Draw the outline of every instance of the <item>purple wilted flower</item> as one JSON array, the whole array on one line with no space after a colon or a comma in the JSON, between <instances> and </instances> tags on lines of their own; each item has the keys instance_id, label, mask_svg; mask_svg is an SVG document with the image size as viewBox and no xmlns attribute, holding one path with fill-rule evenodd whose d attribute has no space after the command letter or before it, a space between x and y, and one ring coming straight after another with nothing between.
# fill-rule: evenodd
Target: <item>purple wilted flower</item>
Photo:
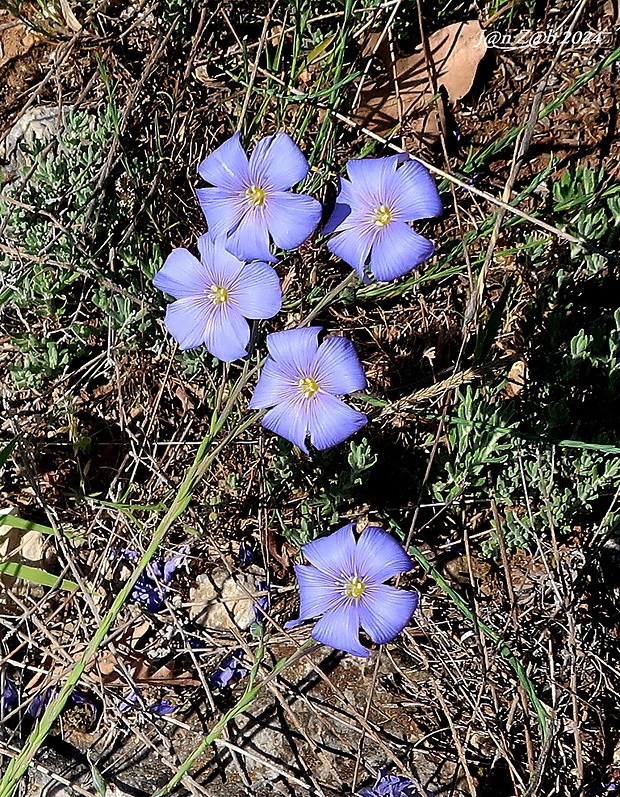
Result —
<instances>
[{"instance_id":1,"label":"purple wilted flower","mask_svg":"<svg viewBox=\"0 0 620 797\"><path fill-rule=\"evenodd\" d=\"M427 169L417 161L407 159L407 155L395 155L384 158L350 160L347 165L349 180L341 177L341 187L334 210L323 232L335 234L328 243L328 248L356 270L362 280L368 282L367 262L370 255L370 271L379 280L388 281L406 274L434 253L434 244L412 230L408 223L416 220L440 215L443 209L436 185Z\"/></svg>"},{"instance_id":2,"label":"purple wilted flower","mask_svg":"<svg viewBox=\"0 0 620 797\"><path fill-rule=\"evenodd\" d=\"M178 554L173 556L164 564L156 561L148 564L145 570L140 576L131 593L129 600L144 605L150 612L159 612L176 571L185 559L185 548ZM136 561L139 557L138 551L130 549L124 549L117 552L123 558L128 561Z\"/></svg>"},{"instance_id":3,"label":"purple wilted flower","mask_svg":"<svg viewBox=\"0 0 620 797\"><path fill-rule=\"evenodd\" d=\"M7 676L4 681L3 698L4 711L8 713L18 701L18 693L12 681Z\"/></svg>"},{"instance_id":4,"label":"purple wilted flower","mask_svg":"<svg viewBox=\"0 0 620 797\"><path fill-rule=\"evenodd\" d=\"M268 612L270 608L270 591L269 584L264 580L256 580L256 587L257 591L264 594L256 598L253 609L256 622L262 623L265 618L265 612Z\"/></svg>"},{"instance_id":5,"label":"purple wilted flower","mask_svg":"<svg viewBox=\"0 0 620 797\"><path fill-rule=\"evenodd\" d=\"M27 710L27 713L34 718L37 719L41 716L49 704L58 694L58 690L53 687L48 687L45 691L35 696Z\"/></svg>"},{"instance_id":6,"label":"purple wilted flower","mask_svg":"<svg viewBox=\"0 0 620 797\"><path fill-rule=\"evenodd\" d=\"M119 703L118 708L120 712L124 713L135 707L138 699L138 694L133 690Z\"/></svg>"},{"instance_id":7,"label":"purple wilted flower","mask_svg":"<svg viewBox=\"0 0 620 797\"><path fill-rule=\"evenodd\" d=\"M246 319L260 319L273 317L281 309L282 297L278 276L271 266L263 262L243 263L224 248L223 239L216 240L209 233L198 238L199 261L185 248L174 249L153 279L155 287L178 299L167 307L165 322L167 329L184 351L204 344L208 351L219 359L228 362L246 355L250 336L249 326Z\"/></svg>"},{"instance_id":8,"label":"purple wilted flower","mask_svg":"<svg viewBox=\"0 0 620 797\"><path fill-rule=\"evenodd\" d=\"M231 687L248 674L249 670L243 664L244 653L242 649L238 648L224 658L218 667L211 675L209 679L213 687L222 690L227 687Z\"/></svg>"},{"instance_id":9,"label":"purple wilted flower","mask_svg":"<svg viewBox=\"0 0 620 797\"><path fill-rule=\"evenodd\" d=\"M243 567L250 565L254 560L254 554L251 548L245 541L241 541L238 552L238 561L240 566Z\"/></svg>"},{"instance_id":10,"label":"purple wilted flower","mask_svg":"<svg viewBox=\"0 0 620 797\"><path fill-rule=\"evenodd\" d=\"M305 178L308 172L308 164L300 149L286 133L280 132L259 140L249 160L240 143L238 132L202 161L198 169L199 174L215 187L196 190L211 233L215 236L227 235L226 248L241 260L263 260L276 262L269 248L270 236L278 247L287 250L297 247L311 235L320 220L322 209L318 201L307 195L290 193L290 189Z\"/></svg>"},{"instance_id":11,"label":"purple wilted flower","mask_svg":"<svg viewBox=\"0 0 620 797\"><path fill-rule=\"evenodd\" d=\"M368 422L366 416L343 403L335 395L348 394L366 387L366 380L363 370L352 343L342 337L329 337L319 346L317 339L322 327L309 327L274 333L267 336L268 357L250 403L250 409L273 407L263 418L262 425L297 445L303 452L308 453L306 442L308 435L313 446L321 451L330 448L351 436Z\"/></svg>"},{"instance_id":12,"label":"purple wilted flower","mask_svg":"<svg viewBox=\"0 0 620 797\"><path fill-rule=\"evenodd\" d=\"M177 710L177 707L173 705L170 701L166 699L161 700L157 701L148 707L149 711L159 716L163 716L168 715L172 713Z\"/></svg>"},{"instance_id":13,"label":"purple wilted flower","mask_svg":"<svg viewBox=\"0 0 620 797\"><path fill-rule=\"evenodd\" d=\"M410 779L403 776L392 775L388 774L386 768L380 768L376 782L373 787L362 788L359 792L360 797L435 797L432 793L425 790L422 792Z\"/></svg>"},{"instance_id":14,"label":"purple wilted flower","mask_svg":"<svg viewBox=\"0 0 620 797\"><path fill-rule=\"evenodd\" d=\"M148 710L155 714L162 716L173 713L178 708L169 701L164 699L156 702L149 706L148 705ZM137 691L133 690L119 703L118 708L120 712L125 713L136 706L138 699Z\"/></svg>"},{"instance_id":15,"label":"purple wilted flower","mask_svg":"<svg viewBox=\"0 0 620 797\"><path fill-rule=\"evenodd\" d=\"M300 618L287 625L292 627L306 620L322 615L312 630L312 637L317 641L360 657L369 657L369 651L359 643L360 625L375 643L384 644L392 640L408 623L418 604L418 595L384 584L389 579L412 568L412 563L402 546L388 533L379 527L367 526L356 541L353 523L327 536L302 546L302 552L311 565L295 565L300 592Z\"/></svg>"}]
</instances>

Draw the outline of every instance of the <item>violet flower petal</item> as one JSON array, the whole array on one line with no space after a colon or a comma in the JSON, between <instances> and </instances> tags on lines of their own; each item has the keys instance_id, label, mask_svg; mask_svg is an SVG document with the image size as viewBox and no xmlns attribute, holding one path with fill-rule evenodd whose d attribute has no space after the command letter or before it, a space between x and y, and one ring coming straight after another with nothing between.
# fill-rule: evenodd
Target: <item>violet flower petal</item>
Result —
<instances>
[{"instance_id":1,"label":"violet flower petal","mask_svg":"<svg viewBox=\"0 0 620 797\"><path fill-rule=\"evenodd\" d=\"M290 136L283 132L278 132L260 140L256 145L249 162L252 182L275 191L286 191L305 178L309 169L306 158Z\"/></svg>"},{"instance_id":2,"label":"violet flower petal","mask_svg":"<svg viewBox=\"0 0 620 797\"><path fill-rule=\"evenodd\" d=\"M362 280L367 279L365 265L376 235L374 231L360 227L351 227L338 233L328 241L327 247L332 252L354 268Z\"/></svg>"},{"instance_id":3,"label":"violet flower petal","mask_svg":"<svg viewBox=\"0 0 620 797\"><path fill-rule=\"evenodd\" d=\"M276 245L282 249L289 250L296 248L309 238L319 223L322 213L322 207L318 201L307 195L276 191L270 194L265 207L265 216L267 225L272 238Z\"/></svg>"},{"instance_id":4,"label":"violet flower petal","mask_svg":"<svg viewBox=\"0 0 620 797\"><path fill-rule=\"evenodd\" d=\"M340 582L349 574L353 575L355 569L356 541L353 531L356 525L351 523L331 534L308 543L302 546L302 551L306 559L319 571L328 576L335 582Z\"/></svg>"},{"instance_id":5,"label":"violet flower petal","mask_svg":"<svg viewBox=\"0 0 620 797\"><path fill-rule=\"evenodd\" d=\"M3 698L4 711L8 713L18 701L18 693L12 681L7 676L4 681Z\"/></svg>"},{"instance_id":6,"label":"violet flower petal","mask_svg":"<svg viewBox=\"0 0 620 797\"><path fill-rule=\"evenodd\" d=\"M277 274L271 266L259 261L245 264L242 274L242 278L238 280L231 295L231 300L239 310L246 318L255 319L271 318L280 311L282 304L282 297L280 283Z\"/></svg>"},{"instance_id":7,"label":"violet flower petal","mask_svg":"<svg viewBox=\"0 0 620 797\"><path fill-rule=\"evenodd\" d=\"M248 188L251 184L250 170L247 156L242 147L239 133L236 133L204 159L198 167L198 172L203 179L215 186L232 191L241 191Z\"/></svg>"},{"instance_id":8,"label":"violet flower petal","mask_svg":"<svg viewBox=\"0 0 620 797\"><path fill-rule=\"evenodd\" d=\"M348 394L366 388L367 383L364 372L352 342L345 338L337 337L330 337L323 342L318 351L315 360L314 375L321 388L327 392L335 395Z\"/></svg>"},{"instance_id":9,"label":"violet flower petal","mask_svg":"<svg viewBox=\"0 0 620 797\"><path fill-rule=\"evenodd\" d=\"M236 229L244 215L248 210L247 200L243 193L235 193L215 187L196 189L196 194L201 208L206 218L210 234L215 237L226 236L230 230Z\"/></svg>"},{"instance_id":10,"label":"violet flower petal","mask_svg":"<svg viewBox=\"0 0 620 797\"><path fill-rule=\"evenodd\" d=\"M204 296L187 296L167 306L164 322L169 332L182 350L192 349L204 344L207 336L207 330L216 312L216 306Z\"/></svg>"},{"instance_id":11,"label":"violet flower petal","mask_svg":"<svg viewBox=\"0 0 620 797\"><path fill-rule=\"evenodd\" d=\"M402 545L387 532L379 527L369 526L364 529L357 542L356 559L358 573L363 580L375 584L380 584L397 575L411 570L413 565L412 561L405 551Z\"/></svg>"},{"instance_id":12,"label":"violet flower petal","mask_svg":"<svg viewBox=\"0 0 620 797\"><path fill-rule=\"evenodd\" d=\"M161 269L153 279L153 284L160 290L178 299L186 298L202 292L206 289L208 277L201 262L186 249L178 247L171 252Z\"/></svg>"},{"instance_id":13,"label":"violet flower petal","mask_svg":"<svg viewBox=\"0 0 620 797\"><path fill-rule=\"evenodd\" d=\"M394 180L395 191L397 198L397 205L402 214L403 220L411 222L416 220L440 216L443 212L443 207L436 184L428 169L416 160L409 160L397 170Z\"/></svg>"},{"instance_id":14,"label":"violet flower petal","mask_svg":"<svg viewBox=\"0 0 620 797\"><path fill-rule=\"evenodd\" d=\"M383 584L368 587L359 601L359 618L361 625L375 643L384 644L393 639L407 625L418 605L419 599L417 593L409 592Z\"/></svg>"},{"instance_id":15,"label":"violet flower petal","mask_svg":"<svg viewBox=\"0 0 620 797\"><path fill-rule=\"evenodd\" d=\"M294 402L299 398L298 379L291 375L290 369L269 357L264 366L249 405L249 409L261 409L285 402Z\"/></svg>"},{"instance_id":16,"label":"violet flower petal","mask_svg":"<svg viewBox=\"0 0 620 797\"><path fill-rule=\"evenodd\" d=\"M306 565L295 565L295 571L299 585L300 593L300 599L299 622L304 621L318 616L332 609L340 602L344 600L342 585L338 585L332 576L327 576L315 567Z\"/></svg>"},{"instance_id":17,"label":"violet flower petal","mask_svg":"<svg viewBox=\"0 0 620 797\"><path fill-rule=\"evenodd\" d=\"M351 215L352 211L350 204L344 202L342 195L342 187L340 194L332 212L327 222L322 230L322 235L326 235L330 234L340 227L343 229L349 229L354 225L346 223ZM341 183L349 185L348 180Z\"/></svg>"},{"instance_id":18,"label":"violet flower petal","mask_svg":"<svg viewBox=\"0 0 620 797\"><path fill-rule=\"evenodd\" d=\"M225 249L223 238L216 238L207 232L198 238L197 245L206 276L206 289L210 289L214 284L232 289L239 280L245 269L244 263Z\"/></svg>"},{"instance_id":19,"label":"violet flower petal","mask_svg":"<svg viewBox=\"0 0 620 797\"><path fill-rule=\"evenodd\" d=\"M319 347L318 336L322 329L321 327L313 326L273 333L267 336L267 347L270 355L277 362L281 361L291 365L291 370L302 375L306 375L307 370L311 365Z\"/></svg>"},{"instance_id":20,"label":"violet flower petal","mask_svg":"<svg viewBox=\"0 0 620 797\"><path fill-rule=\"evenodd\" d=\"M264 208L249 208L234 230L231 231L226 241L226 249L242 261L258 260L268 262L277 262L277 258L272 255L269 248L269 233Z\"/></svg>"},{"instance_id":21,"label":"violet flower petal","mask_svg":"<svg viewBox=\"0 0 620 797\"><path fill-rule=\"evenodd\" d=\"M382 158L373 158L353 159L348 162L346 167L348 175L356 191L370 204L382 204L386 201L382 190L385 185L390 185L392 179L397 170L398 163L403 161L403 155L398 154Z\"/></svg>"},{"instance_id":22,"label":"violet flower petal","mask_svg":"<svg viewBox=\"0 0 620 797\"><path fill-rule=\"evenodd\" d=\"M358 608L350 601L345 601L323 615L312 629L312 638L319 642L344 651L356 656L367 658L370 652L359 642L359 629Z\"/></svg>"},{"instance_id":23,"label":"violet flower petal","mask_svg":"<svg viewBox=\"0 0 620 797\"><path fill-rule=\"evenodd\" d=\"M434 244L411 229L405 222L393 221L376 237L372 248L370 265L372 273L379 281L390 281L407 273L432 256L434 249Z\"/></svg>"},{"instance_id":24,"label":"violet flower petal","mask_svg":"<svg viewBox=\"0 0 620 797\"><path fill-rule=\"evenodd\" d=\"M225 362L230 362L245 356L250 337L249 325L243 315L229 303L216 308L216 312L211 315L205 333L205 345L209 352L219 359Z\"/></svg>"},{"instance_id":25,"label":"violet flower petal","mask_svg":"<svg viewBox=\"0 0 620 797\"><path fill-rule=\"evenodd\" d=\"M123 700L118 703L118 708L121 713L125 713L135 707L138 700L138 696L135 690L132 690Z\"/></svg>"},{"instance_id":26,"label":"violet flower petal","mask_svg":"<svg viewBox=\"0 0 620 797\"><path fill-rule=\"evenodd\" d=\"M173 705L170 701L166 699L161 700L157 701L148 707L151 712L159 716L163 716L168 715L172 713L177 710L177 707Z\"/></svg>"},{"instance_id":27,"label":"violet flower petal","mask_svg":"<svg viewBox=\"0 0 620 797\"><path fill-rule=\"evenodd\" d=\"M267 413L262 420L263 427L290 441L305 453L310 454L305 443L308 427L308 418L305 399L301 397L278 404Z\"/></svg>"},{"instance_id":28,"label":"violet flower petal","mask_svg":"<svg viewBox=\"0 0 620 797\"><path fill-rule=\"evenodd\" d=\"M349 406L339 399L327 393L320 392L311 399L304 401L305 406L299 411L305 411L308 420L307 426L312 444L317 450L326 450L346 440L367 424L367 416Z\"/></svg>"}]
</instances>

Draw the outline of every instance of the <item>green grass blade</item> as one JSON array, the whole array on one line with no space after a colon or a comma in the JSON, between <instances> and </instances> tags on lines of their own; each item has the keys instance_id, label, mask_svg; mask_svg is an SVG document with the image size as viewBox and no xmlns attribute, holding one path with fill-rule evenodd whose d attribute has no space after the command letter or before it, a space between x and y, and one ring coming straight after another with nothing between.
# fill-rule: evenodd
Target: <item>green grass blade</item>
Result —
<instances>
[{"instance_id":1,"label":"green grass blade","mask_svg":"<svg viewBox=\"0 0 620 797\"><path fill-rule=\"evenodd\" d=\"M59 577L39 568L15 562L5 562L0 564L0 573L27 581L50 588L59 588L65 590L71 591L79 589L79 585L72 581L65 579Z\"/></svg>"}]
</instances>

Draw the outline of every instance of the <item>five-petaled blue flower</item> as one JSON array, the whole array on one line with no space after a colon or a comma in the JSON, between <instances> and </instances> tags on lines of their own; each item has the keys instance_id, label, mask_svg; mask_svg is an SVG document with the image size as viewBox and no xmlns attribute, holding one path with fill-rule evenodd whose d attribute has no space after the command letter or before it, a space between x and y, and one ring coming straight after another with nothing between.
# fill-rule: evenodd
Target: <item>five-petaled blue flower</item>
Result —
<instances>
[{"instance_id":1,"label":"five-petaled blue flower","mask_svg":"<svg viewBox=\"0 0 620 797\"><path fill-rule=\"evenodd\" d=\"M198 238L198 247L201 257L200 261L184 248L174 249L153 281L157 288L175 297L177 301L168 306L164 324L182 349L191 349L204 344L209 352L219 359L228 362L246 355L251 333L246 318L261 319L273 317L281 309L282 297L278 276L271 266L264 262L243 263L224 248L223 239L214 239L209 233Z\"/></svg>"},{"instance_id":2,"label":"five-petaled blue flower","mask_svg":"<svg viewBox=\"0 0 620 797\"><path fill-rule=\"evenodd\" d=\"M308 164L300 149L286 133L278 132L259 141L249 160L241 145L238 133L205 158L198 168L199 174L214 187L197 189L197 196L208 223L209 231L215 236L227 236L226 248L241 260L276 261L269 249L270 236L278 247L287 250L297 247L310 236L318 224L322 211L321 204L310 196L290 193L291 187L304 179L308 172Z\"/></svg>"},{"instance_id":3,"label":"five-petaled blue flower","mask_svg":"<svg viewBox=\"0 0 620 797\"><path fill-rule=\"evenodd\" d=\"M388 281L406 274L434 253L434 244L411 229L407 222L441 215L443 208L436 185L427 169L417 161L409 160L403 163L404 155L394 155L386 158L350 160L347 165L349 180L341 177L341 189L333 212L323 232L336 234L328 241L328 248L354 268L362 279L367 282L368 257L370 271L379 280Z\"/></svg>"},{"instance_id":4,"label":"five-petaled blue flower","mask_svg":"<svg viewBox=\"0 0 620 797\"><path fill-rule=\"evenodd\" d=\"M250 403L250 409L273 407L262 420L263 426L292 442L307 454L307 437L316 449L324 450L334 446L351 436L368 422L366 416L348 406L335 396L360 390L366 387L366 378L352 343L342 337L329 337L320 346L317 339L322 327L309 327L273 333L267 336L268 357Z\"/></svg>"},{"instance_id":5,"label":"five-petaled blue flower","mask_svg":"<svg viewBox=\"0 0 620 797\"><path fill-rule=\"evenodd\" d=\"M413 563L402 547L389 533L380 528L368 525L356 541L353 523L327 536L302 546L302 552L311 565L295 565L300 593L300 618L287 625L291 627L303 621L322 615L312 630L312 637L317 641L359 657L369 657L369 651L360 642L359 635L360 625L375 643L384 644L392 640L407 625L419 602L418 595L384 584L387 580L411 569Z\"/></svg>"}]
</instances>

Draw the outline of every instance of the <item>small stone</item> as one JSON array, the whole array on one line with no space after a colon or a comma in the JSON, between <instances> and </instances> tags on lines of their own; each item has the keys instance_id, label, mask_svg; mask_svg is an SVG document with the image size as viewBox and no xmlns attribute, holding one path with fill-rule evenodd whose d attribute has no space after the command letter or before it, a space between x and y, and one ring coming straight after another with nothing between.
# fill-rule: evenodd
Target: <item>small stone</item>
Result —
<instances>
[{"instance_id":1,"label":"small stone","mask_svg":"<svg viewBox=\"0 0 620 797\"><path fill-rule=\"evenodd\" d=\"M208 573L200 574L196 580L196 586L190 590L191 605L189 609L190 618L199 625L209 629L230 629L235 627L246 631L255 620L253 596L256 590L254 579L246 574L238 573L232 577L225 568L216 568Z\"/></svg>"}]
</instances>

